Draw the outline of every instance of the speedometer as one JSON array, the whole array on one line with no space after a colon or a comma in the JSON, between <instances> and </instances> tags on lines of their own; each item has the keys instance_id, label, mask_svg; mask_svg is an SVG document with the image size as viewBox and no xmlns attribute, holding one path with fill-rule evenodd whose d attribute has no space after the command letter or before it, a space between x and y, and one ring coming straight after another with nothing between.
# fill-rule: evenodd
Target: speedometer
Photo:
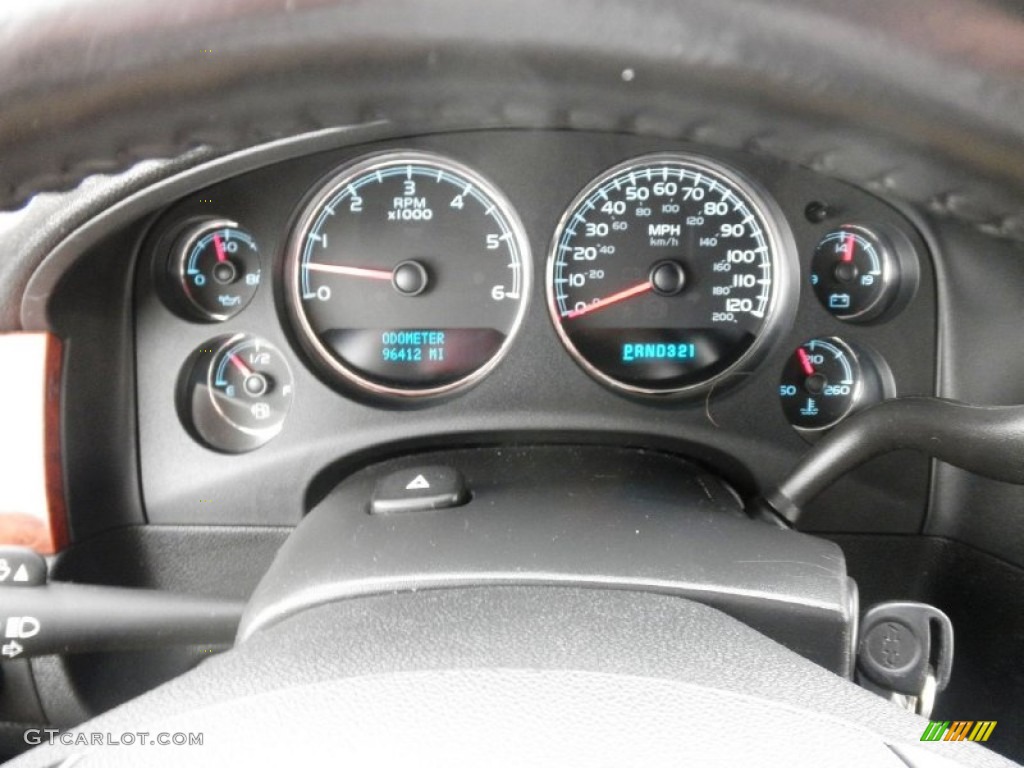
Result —
<instances>
[{"instance_id":1,"label":"speedometer","mask_svg":"<svg viewBox=\"0 0 1024 768\"><path fill-rule=\"evenodd\" d=\"M737 171L701 158L676 154L645 156L612 168L587 186L570 205L556 232L548 262L547 291L550 315L565 346L589 373L614 388L645 394L674 394L698 391L751 364L776 328L794 282L792 246L776 207Z\"/></svg>"},{"instance_id":2,"label":"speedometer","mask_svg":"<svg viewBox=\"0 0 1024 768\"><path fill-rule=\"evenodd\" d=\"M501 359L522 319L530 286L530 251L521 223L506 199L486 179L453 160L423 152L395 152L364 158L332 175L313 195L300 216L291 241L285 272L289 305L304 345L324 373L372 393L407 397L442 394L479 379Z\"/></svg>"}]
</instances>

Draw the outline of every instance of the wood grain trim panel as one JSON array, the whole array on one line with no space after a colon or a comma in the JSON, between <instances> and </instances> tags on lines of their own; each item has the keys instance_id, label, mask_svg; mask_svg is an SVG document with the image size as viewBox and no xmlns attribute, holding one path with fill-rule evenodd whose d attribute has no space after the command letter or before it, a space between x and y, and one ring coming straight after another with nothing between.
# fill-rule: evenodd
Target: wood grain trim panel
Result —
<instances>
[{"instance_id":1,"label":"wood grain trim panel","mask_svg":"<svg viewBox=\"0 0 1024 768\"><path fill-rule=\"evenodd\" d=\"M62 346L58 338L48 333L0 333L0 472L0 544L27 546L42 554L54 554L67 546L68 538L60 439Z\"/></svg>"}]
</instances>

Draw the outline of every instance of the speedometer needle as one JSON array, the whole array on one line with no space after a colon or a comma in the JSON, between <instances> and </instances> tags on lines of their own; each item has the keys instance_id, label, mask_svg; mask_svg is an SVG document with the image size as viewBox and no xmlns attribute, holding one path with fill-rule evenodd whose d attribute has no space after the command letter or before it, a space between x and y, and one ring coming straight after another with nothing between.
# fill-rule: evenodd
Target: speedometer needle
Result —
<instances>
[{"instance_id":1,"label":"speedometer needle","mask_svg":"<svg viewBox=\"0 0 1024 768\"><path fill-rule=\"evenodd\" d=\"M306 263L302 265L306 269L354 277L391 281L393 276L392 271L388 270L375 269L336 265L313 263Z\"/></svg>"},{"instance_id":2,"label":"speedometer needle","mask_svg":"<svg viewBox=\"0 0 1024 768\"><path fill-rule=\"evenodd\" d=\"M580 308L574 309L567 313L566 318L573 319L604 308L628 299L645 293L653 289L653 283L649 280L640 284L595 301Z\"/></svg>"}]
</instances>

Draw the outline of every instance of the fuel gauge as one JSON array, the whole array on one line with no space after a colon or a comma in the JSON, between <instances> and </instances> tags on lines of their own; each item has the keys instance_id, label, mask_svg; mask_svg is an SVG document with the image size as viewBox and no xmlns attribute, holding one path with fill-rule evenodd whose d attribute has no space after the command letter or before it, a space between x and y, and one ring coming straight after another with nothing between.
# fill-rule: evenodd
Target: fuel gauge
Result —
<instances>
[{"instance_id":1,"label":"fuel gauge","mask_svg":"<svg viewBox=\"0 0 1024 768\"><path fill-rule=\"evenodd\" d=\"M280 432L291 403L294 385L289 365L277 348L261 338L245 334L239 334L225 338L221 337L196 351L186 382L184 408L191 426L203 442L216 449L232 453L244 452L262 446Z\"/></svg>"}]
</instances>

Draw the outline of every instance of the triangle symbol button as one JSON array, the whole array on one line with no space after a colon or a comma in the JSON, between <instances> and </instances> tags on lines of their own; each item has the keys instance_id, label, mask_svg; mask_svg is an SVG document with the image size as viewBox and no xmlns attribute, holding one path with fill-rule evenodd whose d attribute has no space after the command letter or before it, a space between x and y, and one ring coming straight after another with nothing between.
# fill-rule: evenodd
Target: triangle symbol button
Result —
<instances>
[{"instance_id":1,"label":"triangle symbol button","mask_svg":"<svg viewBox=\"0 0 1024 768\"><path fill-rule=\"evenodd\" d=\"M21 564L19 568L15 572L13 579L13 581L18 582L27 582L29 578L28 572L25 564Z\"/></svg>"},{"instance_id":2,"label":"triangle symbol button","mask_svg":"<svg viewBox=\"0 0 1024 768\"><path fill-rule=\"evenodd\" d=\"M431 487L429 481L425 478L423 474L419 474L405 486L405 490L415 490L428 489Z\"/></svg>"}]
</instances>

